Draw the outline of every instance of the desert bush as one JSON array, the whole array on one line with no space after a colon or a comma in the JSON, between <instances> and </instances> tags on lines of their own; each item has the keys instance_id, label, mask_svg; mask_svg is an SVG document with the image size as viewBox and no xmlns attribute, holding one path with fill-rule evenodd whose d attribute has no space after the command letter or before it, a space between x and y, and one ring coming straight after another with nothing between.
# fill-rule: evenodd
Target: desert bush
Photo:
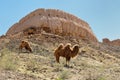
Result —
<instances>
[{"instance_id":1,"label":"desert bush","mask_svg":"<svg viewBox=\"0 0 120 80\"><path fill-rule=\"evenodd\" d=\"M18 65L17 66L18 60L16 60L16 59L8 49L4 49L0 51L1 55L0 60L0 69L5 70L14 70L12 71L16 70Z\"/></svg>"},{"instance_id":2,"label":"desert bush","mask_svg":"<svg viewBox=\"0 0 120 80\"><path fill-rule=\"evenodd\" d=\"M69 72L63 71L60 75L56 80L63 80L67 79L69 74L67 73Z\"/></svg>"},{"instance_id":3,"label":"desert bush","mask_svg":"<svg viewBox=\"0 0 120 80\"><path fill-rule=\"evenodd\" d=\"M102 76L97 79L98 80L105 80L107 79L103 76Z\"/></svg>"},{"instance_id":4,"label":"desert bush","mask_svg":"<svg viewBox=\"0 0 120 80\"><path fill-rule=\"evenodd\" d=\"M62 80L64 79L58 78L55 80Z\"/></svg>"},{"instance_id":5,"label":"desert bush","mask_svg":"<svg viewBox=\"0 0 120 80\"><path fill-rule=\"evenodd\" d=\"M39 68L39 64L35 61L37 60L30 59L26 64L26 70L28 71L37 72Z\"/></svg>"}]
</instances>

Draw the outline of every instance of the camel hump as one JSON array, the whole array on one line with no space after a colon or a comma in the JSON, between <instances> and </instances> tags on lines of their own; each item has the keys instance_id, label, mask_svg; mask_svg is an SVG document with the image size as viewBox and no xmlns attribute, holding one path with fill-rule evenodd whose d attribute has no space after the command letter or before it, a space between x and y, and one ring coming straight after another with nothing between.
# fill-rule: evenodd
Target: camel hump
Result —
<instances>
[{"instance_id":1,"label":"camel hump","mask_svg":"<svg viewBox=\"0 0 120 80\"><path fill-rule=\"evenodd\" d=\"M60 43L58 47L58 49L62 49L64 47L63 43Z\"/></svg>"},{"instance_id":2,"label":"camel hump","mask_svg":"<svg viewBox=\"0 0 120 80\"><path fill-rule=\"evenodd\" d=\"M70 49L71 45L71 43L67 43L64 48L65 50Z\"/></svg>"},{"instance_id":3,"label":"camel hump","mask_svg":"<svg viewBox=\"0 0 120 80\"><path fill-rule=\"evenodd\" d=\"M71 43L66 43L66 46L71 46Z\"/></svg>"}]
</instances>

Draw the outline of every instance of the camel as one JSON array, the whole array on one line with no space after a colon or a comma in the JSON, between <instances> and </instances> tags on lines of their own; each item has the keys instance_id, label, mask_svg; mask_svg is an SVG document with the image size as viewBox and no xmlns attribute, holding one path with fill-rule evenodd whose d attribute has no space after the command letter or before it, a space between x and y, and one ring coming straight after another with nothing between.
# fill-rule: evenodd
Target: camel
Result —
<instances>
[{"instance_id":1,"label":"camel","mask_svg":"<svg viewBox=\"0 0 120 80\"><path fill-rule=\"evenodd\" d=\"M76 55L77 57L77 55L79 51L79 46L78 45L74 45L71 49L71 44L69 43L65 44L67 45L65 46L61 43L57 49L55 50L54 55L56 58L57 63L60 63L59 60L60 57L65 57L66 59L66 66L68 66L67 62L68 63L69 63L71 58L74 58Z\"/></svg>"},{"instance_id":2,"label":"camel","mask_svg":"<svg viewBox=\"0 0 120 80\"><path fill-rule=\"evenodd\" d=\"M19 46L19 50L23 51L21 50L24 48L30 52L32 52L32 50L28 42L26 41L21 41L21 44Z\"/></svg>"}]
</instances>

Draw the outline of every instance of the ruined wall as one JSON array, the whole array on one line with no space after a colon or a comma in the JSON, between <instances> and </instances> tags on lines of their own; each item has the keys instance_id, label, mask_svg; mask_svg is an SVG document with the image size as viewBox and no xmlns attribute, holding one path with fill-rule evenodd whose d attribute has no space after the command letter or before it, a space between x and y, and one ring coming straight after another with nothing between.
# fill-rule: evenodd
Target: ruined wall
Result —
<instances>
[{"instance_id":1,"label":"ruined wall","mask_svg":"<svg viewBox=\"0 0 120 80\"><path fill-rule=\"evenodd\" d=\"M76 38L88 39L96 42L97 40L97 39L93 33L89 25L89 24L75 16L71 14L64 12L60 10L50 9L38 9L34 11L29 14L23 18L17 23L16 23L8 30L6 34L8 35L15 34L22 31L27 28L32 27L30 26L41 27L49 27L52 33L58 34L61 35L65 35L72 36Z\"/></svg>"}]
</instances>

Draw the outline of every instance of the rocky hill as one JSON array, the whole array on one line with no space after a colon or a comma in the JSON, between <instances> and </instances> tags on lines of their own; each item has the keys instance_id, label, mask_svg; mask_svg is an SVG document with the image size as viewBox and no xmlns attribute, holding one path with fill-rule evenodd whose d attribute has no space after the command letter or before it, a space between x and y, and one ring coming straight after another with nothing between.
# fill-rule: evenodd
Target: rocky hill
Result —
<instances>
[{"instance_id":1,"label":"rocky hill","mask_svg":"<svg viewBox=\"0 0 120 80\"><path fill-rule=\"evenodd\" d=\"M85 39L97 42L97 38L96 37L92 31L88 23L71 14L65 12L60 10L50 9L38 9L34 11L27 15L23 18L17 23L16 23L8 30L6 34L8 35L15 34L21 32L22 32L27 29L31 27L37 28L38 32L37 30L38 33L42 31L39 31L42 29L47 32L57 34L59 35L70 36L77 38Z\"/></svg>"},{"instance_id":2,"label":"rocky hill","mask_svg":"<svg viewBox=\"0 0 120 80\"><path fill-rule=\"evenodd\" d=\"M29 36L22 36L18 37L18 33L13 36L5 36L0 38L0 80L119 80L120 78L120 50L118 47L116 50L110 48L112 47L105 45L101 43L93 43L88 41L88 42L85 41L80 39L76 39L68 37L65 37L53 34L47 33L43 32L45 33L38 34L34 34ZM65 64L65 59L61 57L60 60L60 64L57 63L53 54L55 49L57 48L60 43L65 43L63 44L69 43L73 44L71 45L78 44L80 47L80 51L78 55L74 58L72 58L69 65L71 66L68 68L64 66ZM33 51L33 53L29 53L24 49L20 54L18 48L20 43L23 39L24 40L28 41Z\"/></svg>"},{"instance_id":3,"label":"rocky hill","mask_svg":"<svg viewBox=\"0 0 120 80\"><path fill-rule=\"evenodd\" d=\"M0 36L0 80L120 80L120 47L118 46L114 46L105 44L111 42L107 39L104 39L104 43L102 43L98 42L96 38L88 24L84 21L68 13L59 10L47 9L39 9L29 14L23 18L17 23L10 28L7 32L6 35ZM60 57L60 64L57 63L55 57L53 53L60 43L66 44L67 43L71 43L72 46L76 44L79 45L79 52L75 57L70 59L69 67L66 67L65 64L66 60L62 57ZM29 52L24 49L23 48L21 52L19 49L19 46L22 40L27 41L32 49L32 52Z\"/></svg>"}]
</instances>

